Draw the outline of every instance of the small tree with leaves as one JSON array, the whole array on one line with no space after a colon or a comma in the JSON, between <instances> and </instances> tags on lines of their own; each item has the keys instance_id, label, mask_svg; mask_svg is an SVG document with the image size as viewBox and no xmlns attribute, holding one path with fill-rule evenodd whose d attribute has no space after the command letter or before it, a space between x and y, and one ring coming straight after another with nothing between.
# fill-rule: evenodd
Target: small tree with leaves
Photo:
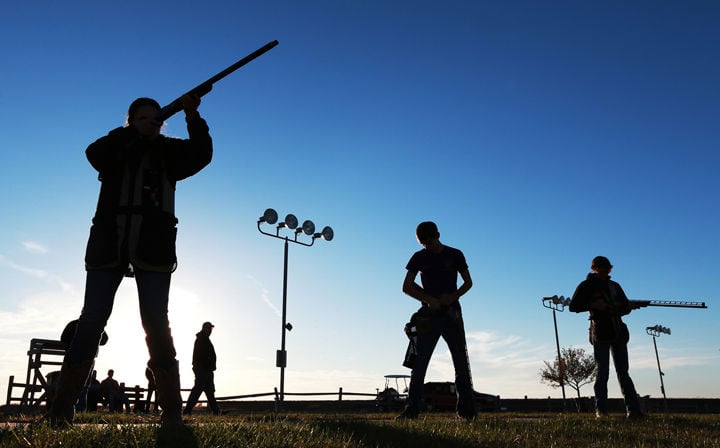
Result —
<instances>
[{"instance_id":1,"label":"small tree with leaves","mask_svg":"<svg viewBox=\"0 0 720 448\"><path fill-rule=\"evenodd\" d=\"M545 366L540 372L541 382L548 384L552 387L557 388L564 384L576 390L578 399L581 399L580 389L581 387L594 381L597 373L593 354L587 354L584 349L570 347L561 349L561 356L559 360L557 357L551 365L548 361L544 361Z\"/></svg>"}]
</instances>

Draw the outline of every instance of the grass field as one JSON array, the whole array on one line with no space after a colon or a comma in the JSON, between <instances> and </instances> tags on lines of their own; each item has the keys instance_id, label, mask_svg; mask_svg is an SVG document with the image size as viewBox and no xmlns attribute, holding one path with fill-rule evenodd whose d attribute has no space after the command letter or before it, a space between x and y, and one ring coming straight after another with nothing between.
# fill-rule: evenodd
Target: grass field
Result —
<instances>
[{"instance_id":1,"label":"grass field","mask_svg":"<svg viewBox=\"0 0 720 448\"><path fill-rule=\"evenodd\" d=\"M629 421L621 414L598 420L588 414L519 414L513 413L481 414L473 423L455 419L452 414L424 414L417 421L395 422L392 414L296 414L239 415L215 417L194 415L183 429L163 430L157 424L157 418L127 415L81 414L75 426L56 432L44 424L27 424L6 418L0 433L0 448L21 447L119 448L138 447L208 448L243 447L259 448L280 447L296 448L319 447L336 448L383 447L396 448L543 447L653 447L720 447L720 414L655 414L642 421Z\"/></svg>"}]
</instances>

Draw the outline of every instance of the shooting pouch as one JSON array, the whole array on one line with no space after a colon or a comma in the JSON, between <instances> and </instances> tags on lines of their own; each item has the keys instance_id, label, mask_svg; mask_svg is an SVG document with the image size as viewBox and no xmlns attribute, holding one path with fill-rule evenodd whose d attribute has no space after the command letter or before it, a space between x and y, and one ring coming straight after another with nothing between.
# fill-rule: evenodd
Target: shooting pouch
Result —
<instances>
[{"instance_id":1,"label":"shooting pouch","mask_svg":"<svg viewBox=\"0 0 720 448\"><path fill-rule=\"evenodd\" d=\"M608 320L598 322L591 320L591 324L589 330L589 340L591 344L595 344L596 342L605 343L616 343L614 342L628 343L630 338L627 325L618 318L613 318Z\"/></svg>"},{"instance_id":2,"label":"shooting pouch","mask_svg":"<svg viewBox=\"0 0 720 448\"><path fill-rule=\"evenodd\" d=\"M433 320L432 316L419 312L415 312L411 317L410 323L412 327L414 327L417 334L425 334L430 333L433 329Z\"/></svg>"},{"instance_id":3,"label":"shooting pouch","mask_svg":"<svg viewBox=\"0 0 720 448\"><path fill-rule=\"evenodd\" d=\"M408 345L403 363L403 366L412 369L417 355L417 336L420 334L426 334L432 331L433 326L432 317L416 311L411 317L410 322L405 324L404 331L409 339Z\"/></svg>"},{"instance_id":4,"label":"shooting pouch","mask_svg":"<svg viewBox=\"0 0 720 448\"><path fill-rule=\"evenodd\" d=\"M118 250L119 240L117 229L113 223L109 223L94 222L90 229L90 233L86 249L85 260L86 268L90 270L95 269L106 269L116 267L120 265L119 249Z\"/></svg>"},{"instance_id":5,"label":"shooting pouch","mask_svg":"<svg viewBox=\"0 0 720 448\"><path fill-rule=\"evenodd\" d=\"M410 369L414 367L415 360L417 356L417 351L416 338L410 336L404 359L402 365Z\"/></svg>"},{"instance_id":6,"label":"shooting pouch","mask_svg":"<svg viewBox=\"0 0 720 448\"><path fill-rule=\"evenodd\" d=\"M130 244L131 260L134 267L145 270L160 272L173 272L177 264L175 245L177 231L176 226L177 220L172 214L157 212L144 215L133 215L133 227Z\"/></svg>"}]
</instances>

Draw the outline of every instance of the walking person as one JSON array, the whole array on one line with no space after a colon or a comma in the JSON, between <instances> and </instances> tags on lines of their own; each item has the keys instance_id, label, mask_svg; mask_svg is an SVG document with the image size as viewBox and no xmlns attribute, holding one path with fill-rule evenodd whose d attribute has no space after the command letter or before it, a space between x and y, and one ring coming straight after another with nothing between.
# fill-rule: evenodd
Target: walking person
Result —
<instances>
[{"instance_id":1,"label":"walking person","mask_svg":"<svg viewBox=\"0 0 720 448\"><path fill-rule=\"evenodd\" d=\"M416 229L416 237L423 249L414 253L407 264L407 271L403 284L403 292L413 298L421 302L421 307L413 316L413 324L417 330L415 351L408 396L404 409L397 420L416 419L421 410L424 380L431 356L440 337L444 339L450 350L455 372L455 379L457 398L456 412L459 417L472 420L476 414L473 388L461 308L459 299L472 288L472 281L463 252L458 249L447 246L440 242L440 234L435 223L428 221L419 224ZM457 281L458 273L463 281L458 288ZM419 272L422 286L415 281Z\"/></svg>"},{"instance_id":2,"label":"walking person","mask_svg":"<svg viewBox=\"0 0 720 448\"><path fill-rule=\"evenodd\" d=\"M609 377L610 354L611 352L617 376L624 399L628 418L636 419L644 417L634 384L629 374L629 365L627 345L629 341L629 331L621 317L629 314L634 308L619 283L611 280L610 273L613 267L608 258L598 255L591 262L591 272L584 281L580 283L573 294L569 308L573 312L589 312L590 327L589 332L589 339L593 347L595 361L597 368L597 374L594 386L596 417L600 418L608 415L608 390L607 385Z\"/></svg>"},{"instance_id":3,"label":"walking person","mask_svg":"<svg viewBox=\"0 0 720 448\"><path fill-rule=\"evenodd\" d=\"M92 222L85 258L87 272L84 302L74 338L64 358L59 381L58 395L49 413L50 425L57 427L72 423L74 416L73 407L91 369L101 335L111 314L115 295L124 276L134 277L138 291L140 314L149 354L148 366L153 372L157 387L158 404L162 409L161 424L166 425L182 424L179 370L168 318L168 306L171 275L177 265L175 240L177 219L174 208L176 182L194 175L211 162L213 147L207 124L197 111L201 99L195 95L183 95L182 100L189 139L172 138L160 134L161 122L156 118L161 108L154 99L138 97L129 107L126 126L114 129L87 147L86 155L91 165L98 171L101 184L96 212Z\"/></svg>"},{"instance_id":4,"label":"walking person","mask_svg":"<svg viewBox=\"0 0 720 448\"><path fill-rule=\"evenodd\" d=\"M215 397L214 372L216 369L216 354L210 338L214 325L209 322L203 323L201 331L196 334L196 338L193 350L193 371L195 375L195 382L188 398L184 412L185 415L190 415L201 394L205 393L207 400L208 407L214 415L220 415L220 410Z\"/></svg>"}]
</instances>

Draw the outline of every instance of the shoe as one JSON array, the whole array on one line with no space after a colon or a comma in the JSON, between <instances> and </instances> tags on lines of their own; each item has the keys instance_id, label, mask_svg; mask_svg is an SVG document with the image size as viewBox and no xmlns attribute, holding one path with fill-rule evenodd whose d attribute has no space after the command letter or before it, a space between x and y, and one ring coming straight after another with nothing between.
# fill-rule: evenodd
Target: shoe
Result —
<instances>
[{"instance_id":1,"label":"shoe","mask_svg":"<svg viewBox=\"0 0 720 448\"><path fill-rule=\"evenodd\" d=\"M459 419L463 419L469 422L473 421L476 417L476 413L466 413L458 412L457 414L457 418Z\"/></svg>"},{"instance_id":2,"label":"shoe","mask_svg":"<svg viewBox=\"0 0 720 448\"><path fill-rule=\"evenodd\" d=\"M180 393L180 382L178 364L175 360L172 365L168 368L151 367L156 383L157 399L159 407L162 409L161 417L161 426L166 426L172 428L184 425L182 418L183 411L182 406L183 402Z\"/></svg>"},{"instance_id":3,"label":"shoe","mask_svg":"<svg viewBox=\"0 0 720 448\"><path fill-rule=\"evenodd\" d=\"M595 415L596 419L602 419L610 417L608 416L610 415L606 412L596 411Z\"/></svg>"},{"instance_id":4,"label":"shoe","mask_svg":"<svg viewBox=\"0 0 720 448\"><path fill-rule=\"evenodd\" d=\"M647 416L648 415L640 411L631 411L627 413L627 418L630 420L642 420L646 418Z\"/></svg>"},{"instance_id":5,"label":"shoe","mask_svg":"<svg viewBox=\"0 0 720 448\"><path fill-rule=\"evenodd\" d=\"M52 399L49 406L48 419L51 427L58 429L66 428L72 425L75 413L75 404L88 377L93 366L94 360L87 360L77 364L71 365L63 363Z\"/></svg>"},{"instance_id":6,"label":"shoe","mask_svg":"<svg viewBox=\"0 0 720 448\"><path fill-rule=\"evenodd\" d=\"M406 408L402 411L403 412L396 417L395 416L395 420L398 421L414 420L418 418L418 412L409 408Z\"/></svg>"}]
</instances>

